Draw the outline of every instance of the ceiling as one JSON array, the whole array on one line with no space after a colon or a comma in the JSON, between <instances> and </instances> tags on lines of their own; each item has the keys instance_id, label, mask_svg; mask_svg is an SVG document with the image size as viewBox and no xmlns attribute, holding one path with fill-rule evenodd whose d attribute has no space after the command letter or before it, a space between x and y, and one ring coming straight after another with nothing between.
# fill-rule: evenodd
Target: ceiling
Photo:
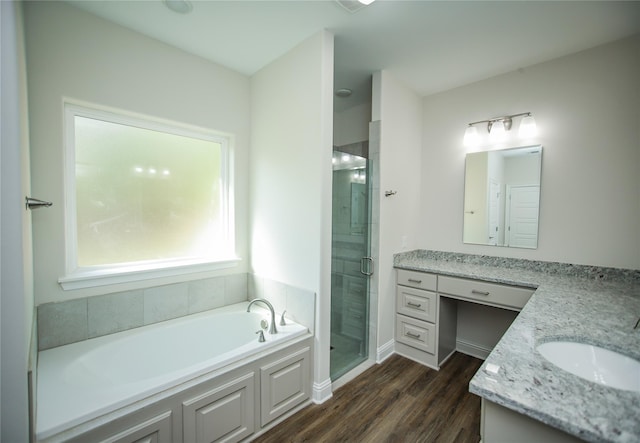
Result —
<instances>
[{"instance_id":1,"label":"ceiling","mask_svg":"<svg viewBox=\"0 0 640 443\"><path fill-rule=\"evenodd\" d=\"M335 35L335 88L349 88L355 92L349 99L336 98L336 109L343 109L368 99L370 92L370 77L373 72L384 69L423 96L443 91L589 48L640 32L640 1L483 1L379 0L352 13L332 0L309 1L305 0L276 1L272 0L192 0L193 8L187 15L170 11L161 0L131 1L85 1L69 1L79 8L237 71L250 76L320 30L327 29Z\"/></svg>"}]
</instances>

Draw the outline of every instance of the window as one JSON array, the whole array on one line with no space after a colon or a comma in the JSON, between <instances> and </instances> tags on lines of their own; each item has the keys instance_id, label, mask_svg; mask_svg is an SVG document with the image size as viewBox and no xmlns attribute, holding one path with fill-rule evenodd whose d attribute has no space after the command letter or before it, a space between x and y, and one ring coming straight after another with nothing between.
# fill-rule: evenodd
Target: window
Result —
<instances>
[{"instance_id":1,"label":"window","mask_svg":"<svg viewBox=\"0 0 640 443\"><path fill-rule=\"evenodd\" d=\"M231 192L229 138L210 132L138 117L133 117L66 104L65 109L67 167L66 174L67 276L59 280L65 289L100 285L156 276L212 269L212 264L228 263L234 259L234 240Z\"/></svg>"}]
</instances>

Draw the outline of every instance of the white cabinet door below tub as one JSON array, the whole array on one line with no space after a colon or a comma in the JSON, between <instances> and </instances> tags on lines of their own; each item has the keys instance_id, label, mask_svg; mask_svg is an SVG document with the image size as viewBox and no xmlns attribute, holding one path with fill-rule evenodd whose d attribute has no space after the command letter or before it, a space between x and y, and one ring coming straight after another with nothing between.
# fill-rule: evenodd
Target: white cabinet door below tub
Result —
<instances>
[{"instance_id":1,"label":"white cabinet door below tub","mask_svg":"<svg viewBox=\"0 0 640 443\"><path fill-rule=\"evenodd\" d=\"M310 348L306 347L283 358L260 368L261 378L261 425L263 426L310 398L311 385L310 376Z\"/></svg>"},{"instance_id":2,"label":"white cabinet door below tub","mask_svg":"<svg viewBox=\"0 0 640 443\"><path fill-rule=\"evenodd\" d=\"M254 432L254 399L255 373L251 372L189 399L183 402L183 423L184 441L192 443L235 442L242 440Z\"/></svg>"},{"instance_id":3,"label":"white cabinet door below tub","mask_svg":"<svg viewBox=\"0 0 640 443\"><path fill-rule=\"evenodd\" d=\"M111 437L102 440L103 443L170 443L172 440L172 411L167 411L159 415L151 418L141 423L134 425Z\"/></svg>"}]
</instances>

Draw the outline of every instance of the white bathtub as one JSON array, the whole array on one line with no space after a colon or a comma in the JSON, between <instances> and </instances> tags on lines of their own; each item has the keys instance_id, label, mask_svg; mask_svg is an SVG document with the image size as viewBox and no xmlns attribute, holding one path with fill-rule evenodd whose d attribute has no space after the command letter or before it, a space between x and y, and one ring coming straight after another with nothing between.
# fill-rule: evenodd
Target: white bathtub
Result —
<instances>
[{"instance_id":1,"label":"white bathtub","mask_svg":"<svg viewBox=\"0 0 640 443\"><path fill-rule=\"evenodd\" d=\"M271 335L265 331L266 342L259 343L257 333L262 319L269 317L268 312L257 305L252 306L251 313L246 312L247 302L210 311L39 352L37 376L37 403L36 436L38 440L45 439L67 429L168 389L206 373L225 367L245 358L264 355L269 349L308 333L307 328L287 320L287 326L277 325L279 334Z\"/></svg>"}]
</instances>

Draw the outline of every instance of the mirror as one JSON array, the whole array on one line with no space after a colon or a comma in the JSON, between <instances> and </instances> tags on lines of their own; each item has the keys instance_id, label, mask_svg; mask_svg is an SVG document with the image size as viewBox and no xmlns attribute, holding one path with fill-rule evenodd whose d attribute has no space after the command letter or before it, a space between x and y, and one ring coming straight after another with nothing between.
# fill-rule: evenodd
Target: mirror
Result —
<instances>
[{"instance_id":1,"label":"mirror","mask_svg":"<svg viewBox=\"0 0 640 443\"><path fill-rule=\"evenodd\" d=\"M332 225L334 235L360 236L365 235L368 221L367 158L362 156L333 149L333 188Z\"/></svg>"},{"instance_id":2,"label":"mirror","mask_svg":"<svg viewBox=\"0 0 640 443\"><path fill-rule=\"evenodd\" d=\"M535 249L538 242L538 223L540 188L542 145L522 147L492 151L469 153L466 157L465 172L463 228L463 243Z\"/></svg>"}]
</instances>

